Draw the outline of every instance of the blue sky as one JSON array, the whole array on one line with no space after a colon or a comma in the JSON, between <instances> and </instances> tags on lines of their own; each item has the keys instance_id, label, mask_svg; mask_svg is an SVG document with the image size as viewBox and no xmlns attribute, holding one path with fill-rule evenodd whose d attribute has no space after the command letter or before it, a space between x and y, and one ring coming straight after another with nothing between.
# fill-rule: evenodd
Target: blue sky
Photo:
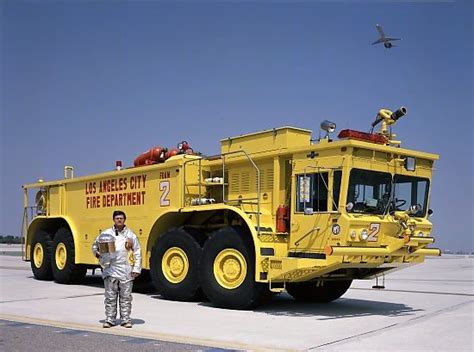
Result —
<instances>
[{"instance_id":1,"label":"blue sky","mask_svg":"<svg viewBox=\"0 0 474 352\"><path fill-rule=\"evenodd\" d=\"M396 109L404 104L409 112L394 128L406 147L441 154L434 176L431 207L436 211L433 219L438 245L445 249L473 250L472 229L473 129L473 60L472 3L467 1L402 1L398 2L376 1L255 1L194 2L141 1L0 1L1 10L0 193L0 234L19 234L22 214L22 185L42 178L49 180L62 178L64 165L74 165L77 176L111 170L119 159L128 167L136 155L154 145L172 146L184 139L204 154L218 154L220 138L286 125L312 129L317 137L319 124L324 118L337 122L338 129L351 128L367 131L379 108ZM389 50L369 44L378 38L375 23L382 24L387 34L404 38L397 47Z\"/></svg>"}]
</instances>

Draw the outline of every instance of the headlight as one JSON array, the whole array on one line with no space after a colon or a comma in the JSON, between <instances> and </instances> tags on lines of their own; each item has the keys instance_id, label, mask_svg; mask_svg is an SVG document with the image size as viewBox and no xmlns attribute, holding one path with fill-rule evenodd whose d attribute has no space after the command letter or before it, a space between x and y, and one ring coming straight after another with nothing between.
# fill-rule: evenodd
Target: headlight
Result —
<instances>
[{"instance_id":1,"label":"headlight","mask_svg":"<svg viewBox=\"0 0 474 352\"><path fill-rule=\"evenodd\" d=\"M424 237L424 233L421 231L417 233L417 237Z\"/></svg>"},{"instance_id":2,"label":"headlight","mask_svg":"<svg viewBox=\"0 0 474 352\"><path fill-rule=\"evenodd\" d=\"M355 240L357 235L356 232L356 230L352 230L350 234L351 239Z\"/></svg>"},{"instance_id":3,"label":"headlight","mask_svg":"<svg viewBox=\"0 0 474 352\"><path fill-rule=\"evenodd\" d=\"M362 229L360 233L360 239L364 241L366 241L369 235L368 231L366 229Z\"/></svg>"}]
</instances>

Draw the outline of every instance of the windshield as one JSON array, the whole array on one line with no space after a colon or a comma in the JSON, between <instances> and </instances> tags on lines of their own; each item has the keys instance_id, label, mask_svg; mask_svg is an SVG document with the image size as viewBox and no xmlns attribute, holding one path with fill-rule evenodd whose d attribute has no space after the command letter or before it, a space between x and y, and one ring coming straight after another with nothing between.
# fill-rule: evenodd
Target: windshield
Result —
<instances>
[{"instance_id":1,"label":"windshield","mask_svg":"<svg viewBox=\"0 0 474 352\"><path fill-rule=\"evenodd\" d=\"M352 203L352 207L348 207L348 212L358 213L383 214L385 211L390 199L391 183L392 176L388 173L357 169L352 169L351 171L349 184L348 197L347 202Z\"/></svg>"},{"instance_id":2,"label":"windshield","mask_svg":"<svg viewBox=\"0 0 474 352\"><path fill-rule=\"evenodd\" d=\"M418 210L416 213L409 215L417 217L422 217L425 215L427 206L428 198L429 180L410 176L398 175L394 175L394 194L393 203L397 211L407 211L411 206L416 205Z\"/></svg>"},{"instance_id":3,"label":"windshield","mask_svg":"<svg viewBox=\"0 0 474 352\"><path fill-rule=\"evenodd\" d=\"M428 198L429 180L410 176L399 175L395 175L392 183L392 176L388 173L357 169L351 169L347 202L348 204L347 211L353 213L362 213L383 215L388 212L408 210L412 205L416 205L418 210L410 216L423 217L426 213Z\"/></svg>"}]
</instances>

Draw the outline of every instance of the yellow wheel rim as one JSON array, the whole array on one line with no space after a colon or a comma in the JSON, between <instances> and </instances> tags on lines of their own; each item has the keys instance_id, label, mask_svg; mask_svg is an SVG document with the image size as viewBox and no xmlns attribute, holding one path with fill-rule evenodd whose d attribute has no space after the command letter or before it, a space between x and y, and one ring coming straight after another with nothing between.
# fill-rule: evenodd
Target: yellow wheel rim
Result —
<instances>
[{"instance_id":1,"label":"yellow wheel rim","mask_svg":"<svg viewBox=\"0 0 474 352\"><path fill-rule=\"evenodd\" d=\"M35 264L36 268L40 268L42 265L44 257L44 252L43 247L41 243L36 243L33 250L33 254L34 266Z\"/></svg>"},{"instance_id":2,"label":"yellow wheel rim","mask_svg":"<svg viewBox=\"0 0 474 352\"><path fill-rule=\"evenodd\" d=\"M236 249L225 249L217 255L214 261L214 275L218 283L223 287L227 289L234 289L240 286L243 282L247 274L247 264L244 256Z\"/></svg>"},{"instance_id":3,"label":"yellow wheel rim","mask_svg":"<svg viewBox=\"0 0 474 352\"><path fill-rule=\"evenodd\" d=\"M67 250L65 244L61 242L57 245L55 253L55 259L56 265L59 270L63 270L65 268L67 260Z\"/></svg>"},{"instance_id":4,"label":"yellow wheel rim","mask_svg":"<svg viewBox=\"0 0 474 352\"><path fill-rule=\"evenodd\" d=\"M170 282L176 284L182 282L185 278L189 270L189 262L188 258L186 254L181 248L175 247L171 247L164 253L162 261L162 271L166 279Z\"/></svg>"}]
</instances>

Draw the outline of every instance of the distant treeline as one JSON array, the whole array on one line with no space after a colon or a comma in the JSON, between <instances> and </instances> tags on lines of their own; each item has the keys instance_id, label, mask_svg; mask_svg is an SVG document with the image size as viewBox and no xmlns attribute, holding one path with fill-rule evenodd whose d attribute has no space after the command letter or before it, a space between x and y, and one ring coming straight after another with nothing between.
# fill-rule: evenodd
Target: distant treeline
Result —
<instances>
[{"instance_id":1,"label":"distant treeline","mask_svg":"<svg viewBox=\"0 0 474 352\"><path fill-rule=\"evenodd\" d=\"M5 244L20 244L22 243L22 239L23 238L10 235L5 236L1 235L0 236L0 243Z\"/></svg>"},{"instance_id":2,"label":"distant treeline","mask_svg":"<svg viewBox=\"0 0 474 352\"><path fill-rule=\"evenodd\" d=\"M446 250L442 250L442 254L448 254L465 255L474 255L474 251L459 250L455 251L453 251L448 249Z\"/></svg>"}]
</instances>

